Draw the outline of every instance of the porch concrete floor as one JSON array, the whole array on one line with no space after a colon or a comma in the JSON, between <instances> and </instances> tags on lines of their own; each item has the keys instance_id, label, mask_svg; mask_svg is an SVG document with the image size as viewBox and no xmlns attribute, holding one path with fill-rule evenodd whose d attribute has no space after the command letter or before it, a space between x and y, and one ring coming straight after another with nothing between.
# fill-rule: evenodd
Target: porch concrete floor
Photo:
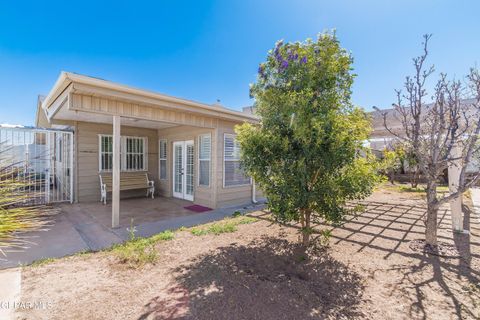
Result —
<instances>
[{"instance_id":1,"label":"porch concrete floor","mask_svg":"<svg viewBox=\"0 0 480 320\"><path fill-rule=\"evenodd\" d=\"M155 199L147 198L140 198L122 199L120 205L120 215L119 228L124 228L129 227L133 219L133 224L136 225L154 221L165 220L176 217L187 216L197 214L194 212L183 208L193 204L192 202L174 198L156 197ZM110 200L105 206L99 202L82 203L74 204L65 204L61 205L62 211L79 212L88 215L106 228L111 228L112 214L112 205Z\"/></svg>"},{"instance_id":2,"label":"porch concrete floor","mask_svg":"<svg viewBox=\"0 0 480 320\"><path fill-rule=\"evenodd\" d=\"M104 205L99 202L91 203L65 204L58 205L61 212L51 218L51 225L47 230L25 233L22 237L32 243L28 248L18 249L5 249L6 257L0 256L0 269L14 267L24 264L29 264L37 260L45 258L56 258L74 254L83 251L97 251L129 239L129 229L132 219L136 230L136 236L146 237L169 229L173 230L183 226L188 227L221 219L232 214L236 210L248 211L259 210L263 205L244 204L237 206L217 209L201 213L197 213L183 208L193 203L187 201L171 198L158 197L154 199L147 198L122 199L120 205L120 228L111 229L111 204Z\"/></svg>"}]
</instances>

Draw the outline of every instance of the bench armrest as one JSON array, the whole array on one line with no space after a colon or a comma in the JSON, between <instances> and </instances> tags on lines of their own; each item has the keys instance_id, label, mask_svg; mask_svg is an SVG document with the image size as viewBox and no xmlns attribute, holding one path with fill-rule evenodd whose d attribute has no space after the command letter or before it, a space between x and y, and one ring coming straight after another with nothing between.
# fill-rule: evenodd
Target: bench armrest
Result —
<instances>
[{"instance_id":1,"label":"bench armrest","mask_svg":"<svg viewBox=\"0 0 480 320\"><path fill-rule=\"evenodd\" d=\"M149 174L145 173L146 181L147 179L147 184L151 187L155 186L154 185L154 181L153 180L149 180L148 175Z\"/></svg>"}]
</instances>

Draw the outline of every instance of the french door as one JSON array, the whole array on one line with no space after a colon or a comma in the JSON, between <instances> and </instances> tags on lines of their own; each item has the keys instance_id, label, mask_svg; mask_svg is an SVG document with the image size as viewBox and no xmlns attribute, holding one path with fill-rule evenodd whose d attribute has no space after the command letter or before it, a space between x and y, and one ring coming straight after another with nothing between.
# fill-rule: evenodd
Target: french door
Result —
<instances>
[{"instance_id":1,"label":"french door","mask_svg":"<svg viewBox=\"0 0 480 320\"><path fill-rule=\"evenodd\" d=\"M188 141L177 141L173 143L173 195L174 197L192 201L194 200L194 143L192 139Z\"/></svg>"}]
</instances>

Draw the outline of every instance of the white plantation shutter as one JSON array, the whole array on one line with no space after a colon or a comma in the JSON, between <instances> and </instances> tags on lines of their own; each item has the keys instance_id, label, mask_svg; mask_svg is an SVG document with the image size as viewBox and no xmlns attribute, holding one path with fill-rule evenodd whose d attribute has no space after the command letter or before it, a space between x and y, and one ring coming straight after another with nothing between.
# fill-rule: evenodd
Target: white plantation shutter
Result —
<instances>
[{"instance_id":1,"label":"white plantation shutter","mask_svg":"<svg viewBox=\"0 0 480 320\"><path fill-rule=\"evenodd\" d=\"M113 137L110 135L100 135L99 138L99 155L100 153L99 162L99 171L110 171L112 170L113 162Z\"/></svg>"},{"instance_id":2,"label":"white plantation shutter","mask_svg":"<svg viewBox=\"0 0 480 320\"><path fill-rule=\"evenodd\" d=\"M167 140L163 139L159 140L159 166L160 170L159 174L161 180L166 180L167 178Z\"/></svg>"},{"instance_id":3,"label":"white plantation shutter","mask_svg":"<svg viewBox=\"0 0 480 320\"><path fill-rule=\"evenodd\" d=\"M211 150L211 134L200 135L199 138L199 185L205 186L209 186L210 176L210 172Z\"/></svg>"},{"instance_id":4,"label":"white plantation shutter","mask_svg":"<svg viewBox=\"0 0 480 320\"><path fill-rule=\"evenodd\" d=\"M251 183L250 179L245 173L241 167L240 156L240 145L233 134L225 134L224 137L224 187L233 186L246 185Z\"/></svg>"},{"instance_id":5,"label":"white plantation shutter","mask_svg":"<svg viewBox=\"0 0 480 320\"><path fill-rule=\"evenodd\" d=\"M146 138L140 137L126 137L122 137L123 142L122 145L125 152L123 153L124 159L123 163L126 165L123 168L124 171L141 171L146 170L146 162L147 158L146 153Z\"/></svg>"},{"instance_id":6,"label":"white plantation shutter","mask_svg":"<svg viewBox=\"0 0 480 320\"><path fill-rule=\"evenodd\" d=\"M147 138L143 137L137 137L121 136L120 156L120 166L122 171L142 171L147 170ZM99 135L99 171L111 171L113 164L113 136L109 135Z\"/></svg>"}]
</instances>

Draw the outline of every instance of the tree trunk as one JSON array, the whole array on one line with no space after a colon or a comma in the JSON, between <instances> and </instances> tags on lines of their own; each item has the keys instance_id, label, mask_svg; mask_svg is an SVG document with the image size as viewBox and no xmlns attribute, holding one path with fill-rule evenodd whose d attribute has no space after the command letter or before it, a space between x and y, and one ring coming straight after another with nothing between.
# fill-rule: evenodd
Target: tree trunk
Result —
<instances>
[{"instance_id":1,"label":"tree trunk","mask_svg":"<svg viewBox=\"0 0 480 320\"><path fill-rule=\"evenodd\" d=\"M392 185L396 184L395 183L394 181L395 179L395 172L394 170L390 170L389 175L389 180Z\"/></svg>"},{"instance_id":2,"label":"tree trunk","mask_svg":"<svg viewBox=\"0 0 480 320\"><path fill-rule=\"evenodd\" d=\"M301 215L302 235L302 243L304 247L308 247L309 243L310 243L311 225L311 210L309 209L302 209L301 211Z\"/></svg>"},{"instance_id":3,"label":"tree trunk","mask_svg":"<svg viewBox=\"0 0 480 320\"><path fill-rule=\"evenodd\" d=\"M413 188L417 188L418 184L419 176L419 172L418 168L415 168L415 170L411 179L411 187Z\"/></svg>"},{"instance_id":4,"label":"tree trunk","mask_svg":"<svg viewBox=\"0 0 480 320\"><path fill-rule=\"evenodd\" d=\"M425 236L426 244L433 247L437 246L437 226L438 206L436 194L436 183L429 182L427 185L427 213L425 225L426 227L425 232Z\"/></svg>"}]
</instances>

